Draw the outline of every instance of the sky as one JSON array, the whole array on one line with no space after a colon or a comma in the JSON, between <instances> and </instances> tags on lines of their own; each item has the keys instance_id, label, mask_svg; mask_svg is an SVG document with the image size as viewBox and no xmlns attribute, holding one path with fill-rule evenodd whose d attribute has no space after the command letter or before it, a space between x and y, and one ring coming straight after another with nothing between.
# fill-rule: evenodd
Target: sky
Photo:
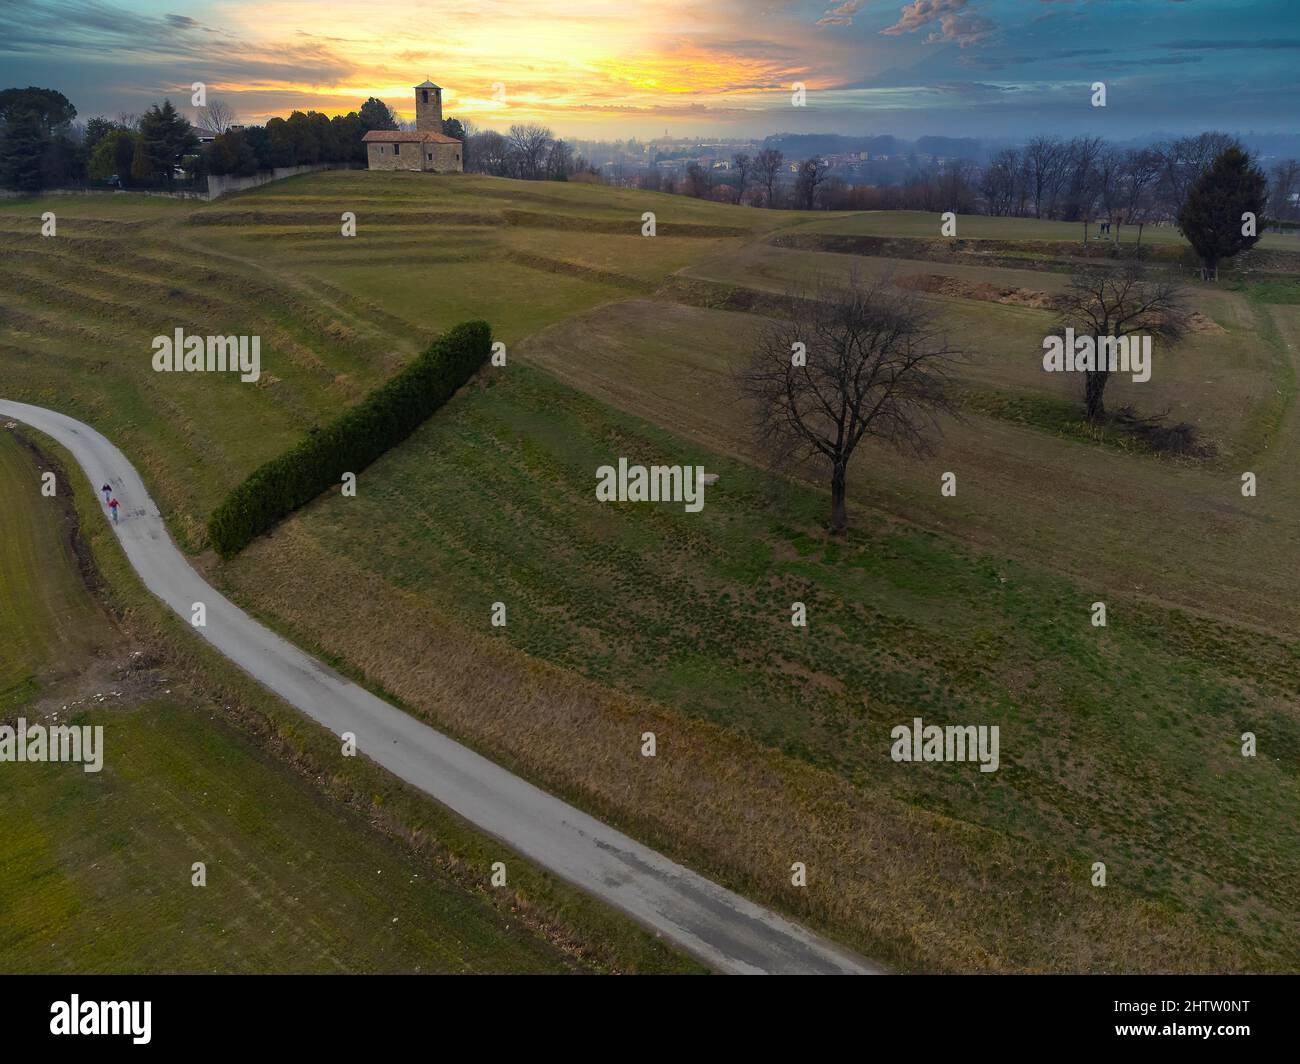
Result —
<instances>
[{"instance_id":1,"label":"sky","mask_svg":"<svg viewBox=\"0 0 1300 1064\"><path fill-rule=\"evenodd\" d=\"M444 88L444 114L503 131L513 122L540 122L569 138L754 137L778 132L971 136L1020 140L1036 133L1095 133L1118 139L1219 128L1234 132L1295 132L1300 69L1300 0L705 0L89 0L0 0L0 87L35 85L64 91L83 117L141 111L166 97L190 115L191 84L203 81L209 96L227 102L246 123L299 109L346 113L374 94L407 119L413 114L412 86L429 78ZM1092 106L1094 82L1106 85L1106 107ZM803 106L796 106L794 85L804 85Z\"/></svg>"}]
</instances>

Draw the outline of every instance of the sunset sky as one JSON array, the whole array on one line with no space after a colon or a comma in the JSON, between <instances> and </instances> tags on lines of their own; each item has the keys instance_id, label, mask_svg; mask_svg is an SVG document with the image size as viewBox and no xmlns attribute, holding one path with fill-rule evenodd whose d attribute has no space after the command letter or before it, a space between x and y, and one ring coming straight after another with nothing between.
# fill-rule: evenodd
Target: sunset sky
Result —
<instances>
[{"instance_id":1,"label":"sunset sky","mask_svg":"<svg viewBox=\"0 0 1300 1064\"><path fill-rule=\"evenodd\" d=\"M821 0L424 0L199 0L0 0L0 87L33 84L62 90L84 116L138 111L166 96L188 109L191 82L203 81L247 123L299 108L347 112L375 94L409 118L411 86L429 77L445 88L445 113L504 130L511 122L540 120L568 137L749 136L783 131L1020 136L1036 132L1095 132L1118 136L1198 130L1214 124L1234 131L1293 132L1300 64L1300 0ZM1089 107L1089 85L1107 83L1106 110ZM808 86L807 107L791 107L793 82Z\"/></svg>"}]
</instances>

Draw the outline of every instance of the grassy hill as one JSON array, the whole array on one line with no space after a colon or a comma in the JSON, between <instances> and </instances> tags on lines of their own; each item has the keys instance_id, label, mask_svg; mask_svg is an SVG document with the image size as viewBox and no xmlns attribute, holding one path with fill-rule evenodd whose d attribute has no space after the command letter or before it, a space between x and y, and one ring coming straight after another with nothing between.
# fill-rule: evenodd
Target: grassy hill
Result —
<instances>
[{"instance_id":1,"label":"grassy hill","mask_svg":"<svg viewBox=\"0 0 1300 1064\"><path fill-rule=\"evenodd\" d=\"M661 234L652 241L639 236L646 199L636 193L602 190L594 210L590 187L540 186L472 178L427 181L420 173L379 175L341 171L282 182L208 205L135 196L58 197L0 203L0 309L0 394L65 410L94 424L125 447L168 512L184 546L199 548L205 516L234 482L388 377L437 333L468 317L484 317L507 344L583 309L657 286L671 271L783 221L785 216L736 211L680 197L653 196ZM158 375L151 369L151 339L180 327L188 333L261 335L263 377L256 385L187 374ZM53 209L60 221L56 238L40 237L40 214ZM357 214L358 236L341 237L342 212Z\"/></svg>"},{"instance_id":2,"label":"grassy hill","mask_svg":"<svg viewBox=\"0 0 1300 1064\"><path fill-rule=\"evenodd\" d=\"M871 513L841 542L820 533L824 499L801 487L773 500L765 477L751 467L618 412L518 366L487 388L464 395L362 477L357 499L323 498L225 571L236 596L280 620L295 639L355 666L418 714L774 905L789 906L864 950L907 968L975 970L1108 970L1280 966L1298 933L1290 878L1300 846L1296 830L1299 664L1295 646L1115 596L1108 629L1090 627L1091 588ZM722 475L698 516L674 506L602 505L593 497L594 468L620 454L641 462L700 463ZM913 718L1000 725L1003 767L986 777L970 766L903 766L888 759L890 728ZM805 899L786 887L785 869L805 855L815 882ZM1237 753L1242 730L1267 737L1268 758L1246 763ZM663 745L653 768L638 756L636 738L650 729ZM320 572L330 572L356 593L338 607ZM1086 885L1094 859L1111 869L1104 893ZM790 627L791 602L809 605L809 631ZM489 627L492 602L507 603L507 627Z\"/></svg>"},{"instance_id":3,"label":"grassy hill","mask_svg":"<svg viewBox=\"0 0 1300 1064\"><path fill-rule=\"evenodd\" d=\"M0 345L0 393L70 410L119 440L149 477L182 541L197 550L205 513L230 483L393 371L435 332L471 315L489 318L511 356L361 477L356 499L327 495L213 575L249 608L439 727L705 872L901 968L924 970L1276 970L1300 942L1297 754L1300 750L1300 589L1295 394L1300 259L1285 238L1265 238L1255 271L1189 290L1200 324L1183 346L1158 353L1151 383L1113 382L1107 400L1194 422L1218 452L1203 460L1167 459L1088 433L1073 386L1038 369L1051 300L1081 256L1080 227L1015 219L961 219L962 248L937 247L932 215L774 213L627 190L430 175L341 172L294 179L209 205L72 200L55 241L31 236L41 204L0 205L0 278L12 283ZM917 289L972 358L961 374L961 412L928 460L867 448L852 471L853 532L838 542L822 534L823 484L778 481L761 471L729 373L760 323L765 300L815 276L846 276L851 269ZM179 324L203 333L263 330L264 386L160 378L148 369L148 337ZM701 463L722 475L698 516L667 506L598 506L594 469L617 459ZM888 758L890 727L912 719L1000 725L1003 768L897 765ZM1168 230L1143 233L1175 268L1182 248ZM642 730L659 734L662 755L650 763L636 752ZM809 889L788 888L791 861L808 861ZM793 600L809 603L809 631L789 627ZM507 628L487 626L492 601L509 603ZM1091 628L1089 605L1106 600L1110 626ZM1239 757L1244 730L1259 735L1260 757ZM1259 474L1258 498L1239 495L1245 469ZM341 212L356 212L358 237L339 237ZM957 498L939 495L942 472L958 473ZM659 236L639 236L643 211L656 212ZM1109 886L1088 885L1096 860L1107 862Z\"/></svg>"},{"instance_id":4,"label":"grassy hill","mask_svg":"<svg viewBox=\"0 0 1300 1064\"><path fill-rule=\"evenodd\" d=\"M104 729L104 764L97 774L69 764L6 764L0 772L0 797L8 820L0 841L0 966L5 972L565 972L584 966L433 868L372 831L360 813L338 809L218 717L219 710L177 677L160 676L148 644L135 639L90 597L69 544L72 515L63 500L38 497L36 460L10 431L0 431L0 488L7 500L0 543L0 684L4 718L98 726ZM207 865L207 887L191 886L191 864Z\"/></svg>"},{"instance_id":5,"label":"grassy hill","mask_svg":"<svg viewBox=\"0 0 1300 1064\"><path fill-rule=\"evenodd\" d=\"M891 236L927 239L940 237L940 219L938 214L918 211L873 211L831 214L807 226L809 232L833 234ZM956 234L960 239L1002 241L1080 242L1082 237L1083 222L1063 222L1044 219L963 215L958 217ZM1140 243L1156 246L1186 246L1186 242L1173 225L1144 225ZM1300 241L1293 235L1265 232L1261 237L1259 247L1271 250L1300 250ZM1138 228L1134 225L1124 225L1118 232L1119 244L1138 243ZM1089 229L1091 240L1098 241L1097 224L1094 220Z\"/></svg>"}]
</instances>

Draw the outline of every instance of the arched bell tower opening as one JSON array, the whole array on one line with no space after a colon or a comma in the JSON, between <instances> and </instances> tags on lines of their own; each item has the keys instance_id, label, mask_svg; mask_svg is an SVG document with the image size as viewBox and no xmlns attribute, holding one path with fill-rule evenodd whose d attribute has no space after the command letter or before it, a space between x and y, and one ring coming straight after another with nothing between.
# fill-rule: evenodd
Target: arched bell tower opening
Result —
<instances>
[{"instance_id":1,"label":"arched bell tower opening","mask_svg":"<svg viewBox=\"0 0 1300 1064\"><path fill-rule=\"evenodd\" d=\"M442 89L427 79L425 82L414 87L416 108L416 131L441 133L443 120L441 95Z\"/></svg>"}]
</instances>

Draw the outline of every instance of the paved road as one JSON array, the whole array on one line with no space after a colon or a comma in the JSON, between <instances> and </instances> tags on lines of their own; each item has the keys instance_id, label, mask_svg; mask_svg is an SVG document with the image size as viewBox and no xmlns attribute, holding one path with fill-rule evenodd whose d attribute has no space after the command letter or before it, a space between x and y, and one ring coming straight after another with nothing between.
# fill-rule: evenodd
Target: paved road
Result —
<instances>
[{"instance_id":1,"label":"paved road","mask_svg":"<svg viewBox=\"0 0 1300 1064\"><path fill-rule=\"evenodd\" d=\"M559 876L606 901L718 971L729 973L873 973L881 970L845 950L711 882L532 785L441 734L341 676L245 614L204 581L170 539L158 510L132 465L105 437L81 422L42 408L0 399L0 419L20 421L52 437L72 454L96 489L108 482L123 507L116 531L129 560L150 591L189 622L194 602L206 604L206 627L195 630L252 677L335 734L355 732L359 750L397 776L431 795L478 827Z\"/></svg>"}]
</instances>

